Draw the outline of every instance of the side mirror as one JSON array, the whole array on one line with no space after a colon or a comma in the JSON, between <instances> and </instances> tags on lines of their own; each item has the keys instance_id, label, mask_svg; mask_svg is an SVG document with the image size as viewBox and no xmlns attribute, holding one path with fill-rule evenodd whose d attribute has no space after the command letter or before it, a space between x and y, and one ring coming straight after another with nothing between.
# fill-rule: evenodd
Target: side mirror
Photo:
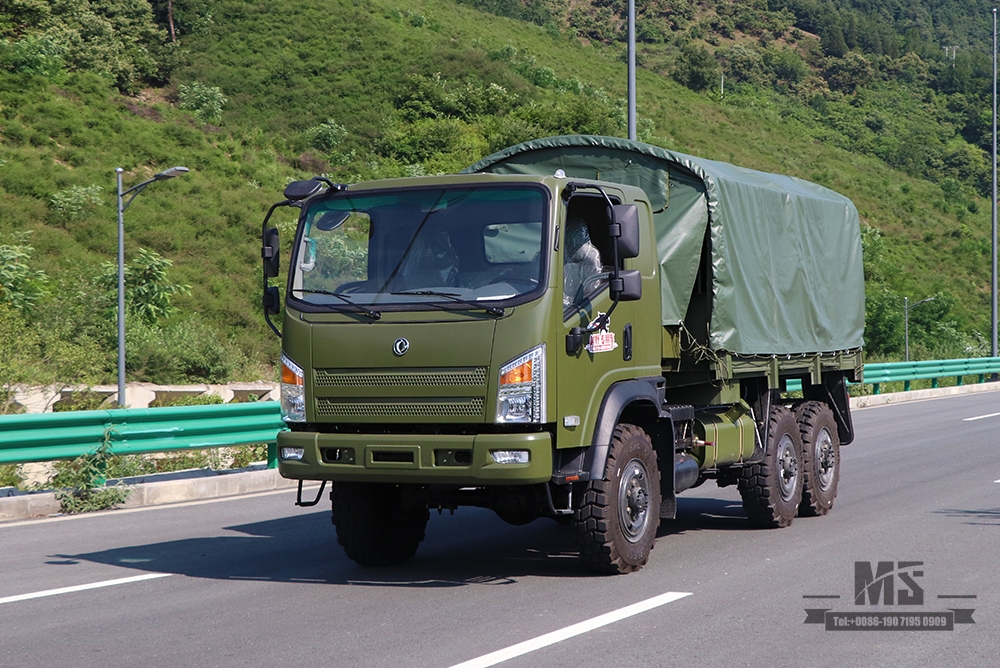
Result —
<instances>
[{"instance_id":1,"label":"side mirror","mask_svg":"<svg viewBox=\"0 0 1000 668\"><path fill-rule=\"evenodd\" d=\"M350 214L349 212L339 211L328 211L320 216L313 224L314 227L322 231L332 231L341 225L346 221Z\"/></svg>"},{"instance_id":2,"label":"side mirror","mask_svg":"<svg viewBox=\"0 0 1000 668\"><path fill-rule=\"evenodd\" d=\"M319 192L324 188L323 183L315 180L305 180L301 181L293 181L286 186L283 193L286 199L294 201L298 201L303 200Z\"/></svg>"},{"instance_id":3,"label":"side mirror","mask_svg":"<svg viewBox=\"0 0 1000 668\"><path fill-rule=\"evenodd\" d=\"M279 234L277 228L268 228L264 235L261 254L264 264L264 273L266 278L273 278L279 275L280 263L280 255Z\"/></svg>"},{"instance_id":4,"label":"side mirror","mask_svg":"<svg viewBox=\"0 0 1000 668\"><path fill-rule=\"evenodd\" d=\"M277 315L281 312L280 295L279 288L275 286L271 286L264 291L263 300L263 308L265 313L269 315Z\"/></svg>"},{"instance_id":5,"label":"side mirror","mask_svg":"<svg viewBox=\"0 0 1000 668\"><path fill-rule=\"evenodd\" d=\"M624 270L619 272L617 277L612 277L609 282L609 290L612 300L617 301L635 301L641 298L642 289L640 272L637 270Z\"/></svg>"},{"instance_id":6,"label":"side mirror","mask_svg":"<svg viewBox=\"0 0 1000 668\"><path fill-rule=\"evenodd\" d=\"M618 228L617 244L618 250L618 257L621 259L638 257L640 251L639 238L639 222L638 209L635 204L614 205L615 220Z\"/></svg>"}]
</instances>

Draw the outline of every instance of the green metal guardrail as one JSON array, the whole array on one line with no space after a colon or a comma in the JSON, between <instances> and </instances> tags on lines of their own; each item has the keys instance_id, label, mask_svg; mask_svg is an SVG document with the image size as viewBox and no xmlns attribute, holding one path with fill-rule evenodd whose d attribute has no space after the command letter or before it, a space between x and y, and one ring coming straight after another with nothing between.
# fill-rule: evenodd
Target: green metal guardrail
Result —
<instances>
[{"instance_id":1,"label":"green metal guardrail","mask_svg":"<svg viewBox=\"0 0 1000 668\"><path fill-rule=\"evenodd\" d=\"M263 443L268 445L268 468L277 467L276 433L286 427L280 418L279 402L264 402L136 409L123 409L0 416L0 464L24 463L68 459L93 452L108 438L112 452L119 455L202 449Z\"/></svg>"},{"instance_id":2,"label":"green metal guardrail","mask_svg":"<svg viewBox=\"0 0 1000 668\"><path fill-rule=\"evenodd\" d=\"M904 391L910 391L911 381L921 379L931 379L933 388L937 388L939 379L945 377L956 377L956 385L963 385L965 376L977 376L979 383L985 382L987 375L1000 373L1000 357L982 358L864 364L864 384L872 384L874 394L881 394L881 384L892 382L904 382ZM802 387L800 380L790 380L785 384L788 391L801 391Z\"/></svg>"},{"instance_id":3,"label":"green metal guardrail","mask_svg":"<svg viewBox=\"0 0 1000 668\"><path fill-rule=\"evenodd\" d=\"M267 443L269 468L277 467L276 434L285 428L277 401L198 406L105 410L0 416L0 465L68 459L94 452L107 438L110 442L112 452L119 455L188 450ZM883 383L904 382L904 390L909 390L911 380L932 379L932 387L937 387L939 377L955 377L959 386L967 376L977 376L979 382L984 382L988 374L1000 373L1000 358L976 358L970 359L865 364L865 383L872 384L874 394L879 394ZM791 380L786 384L787 391L801 391L801 381Z\"/></svg>"}]
</instances>

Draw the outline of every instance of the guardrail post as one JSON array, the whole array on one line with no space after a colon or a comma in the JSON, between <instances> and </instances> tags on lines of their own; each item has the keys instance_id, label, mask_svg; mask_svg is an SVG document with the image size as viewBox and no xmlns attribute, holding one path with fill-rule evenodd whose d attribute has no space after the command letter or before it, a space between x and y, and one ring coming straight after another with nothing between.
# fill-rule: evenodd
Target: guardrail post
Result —
<instances>
[{"instance_id":1,"label":"guardrail post","mask_svg":"<svg viewBox=\"0 0 1000 668\"><path fill-rule=\"evenodd\" d=\"M878 383L873 383L873 394L876 395L880 394L880 384Z\"/></svg>"},{"instance_id":2,"label":"guardrail post","mask_svg":"<svg viewBox=\"0 0 1000 668\"><path fill-rule=\"evenodd\" d=\"M911 381L909 380L905 380L904 383L904 391L910 391L911 387Z\"/></svg>"},{"instance_id":3,"label":"guardrail post","mask_svg":"<svg viewBox=\"0 0 1000 668\"><path fill-rule=\"evenodd\" d=\"M272 442L267 444L268 469L276 469L278 466L278 461L277 442Z\"/></svg>"},{"instance_id":4,"label":"guardrail post","mask_svg":"<svg viewBox=\"0 0 1000 668\"><path fill-rule=\"evenodd\" d=\"M962 377L961 375L956 377L956 386L962 386L963 384L963 375Z\"/></svg>"},{"instance_id":5,"label":"guardrail post","mask_svg":"<svg viewBox=\"0 0 1000 668\"><path fill-rule=\"evenodd\" d=\"M938 388L938 378L934 377L936 378L932 378L932 380L931 387L935 389Z\"/></svg>"}]
</instances>

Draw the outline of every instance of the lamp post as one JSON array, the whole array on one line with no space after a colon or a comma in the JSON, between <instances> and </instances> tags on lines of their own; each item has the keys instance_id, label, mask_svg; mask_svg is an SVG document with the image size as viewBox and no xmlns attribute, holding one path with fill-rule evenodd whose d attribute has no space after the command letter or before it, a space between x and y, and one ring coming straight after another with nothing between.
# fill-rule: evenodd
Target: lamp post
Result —
<instances>
[{"instance_id":1,"label":"lamp post","mask_svg":"<svg viewBox=\"0 0 1000 668\"><path fill-rule=\"evenodd\" d=\"M908 326L908 310L909 312L908 297L904 297L904 331L905 353L905 361L909 362ZM935 297L930 297L915 303L914 307L923 303L935 300Z\"/></svg>"},{"instance_id":2,"label":"lamp post","mask_svg":"<svg viewBox=\"0 0 1000 668\"><path fill-rule=\"evenodd\" d=\"M116 168L117 182L118 247L117 267L118 271L118 285L117 289L118 305L118 408L126 408L125 369L125 301L124 278L124 211L139 194L151 183L176 177L188 172L188 167L176 166L155 174L152 178L127 189L123 190L122 178L123 168ZM126 201L124 196L132 194Z\"/></svg>"},{"instance_id":3,"label":"lamp post","mask_svg":"<svg viewBox=\"0 0 1000 668\"><path fill-rule=\"evenodd\" d=\"M995 358L998 354L998 307L997 230L998 226L997 221L997 8L993 8L993 55L992 108L992 215L991 227L992 245L991 270L991 356ZM997 374L994 372L992 380L997 381Z\"/></svg>"},{"instance_id":4,"label":"lamp post","mask_svg":"<svg viewBox=\"0 0 1000 668\"><path fill-rule=\"evenodd\" d=\"M637 140L636 99L636 61L635 56L636 52L635 33L635 0L628 0L628 9L627 44L628 72L628 96L627 105L628 139L633 141Z\"/></svg>"}]
</instances>

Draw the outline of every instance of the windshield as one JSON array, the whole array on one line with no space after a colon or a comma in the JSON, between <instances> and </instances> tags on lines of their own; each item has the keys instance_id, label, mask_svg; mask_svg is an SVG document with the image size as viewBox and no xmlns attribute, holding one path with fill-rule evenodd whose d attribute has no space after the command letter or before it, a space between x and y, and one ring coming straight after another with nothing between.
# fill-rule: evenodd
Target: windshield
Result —
<instances>
[{"instance_id":1,"label":"windshield","mask_svg":"<svg viewBox=\"0 0 1000 668\"><path fill-rule=\"evenodd\" d=\"M547 207L545 190L535 187L460 186L394 191L344 192L313 204L305 213L300 239L292 261L292 298L311 305L357 311L359 305L372 307L434 304L435 308L494 309L537 289L543 280L541 260Z\"/></svg>"}]
</instances>

